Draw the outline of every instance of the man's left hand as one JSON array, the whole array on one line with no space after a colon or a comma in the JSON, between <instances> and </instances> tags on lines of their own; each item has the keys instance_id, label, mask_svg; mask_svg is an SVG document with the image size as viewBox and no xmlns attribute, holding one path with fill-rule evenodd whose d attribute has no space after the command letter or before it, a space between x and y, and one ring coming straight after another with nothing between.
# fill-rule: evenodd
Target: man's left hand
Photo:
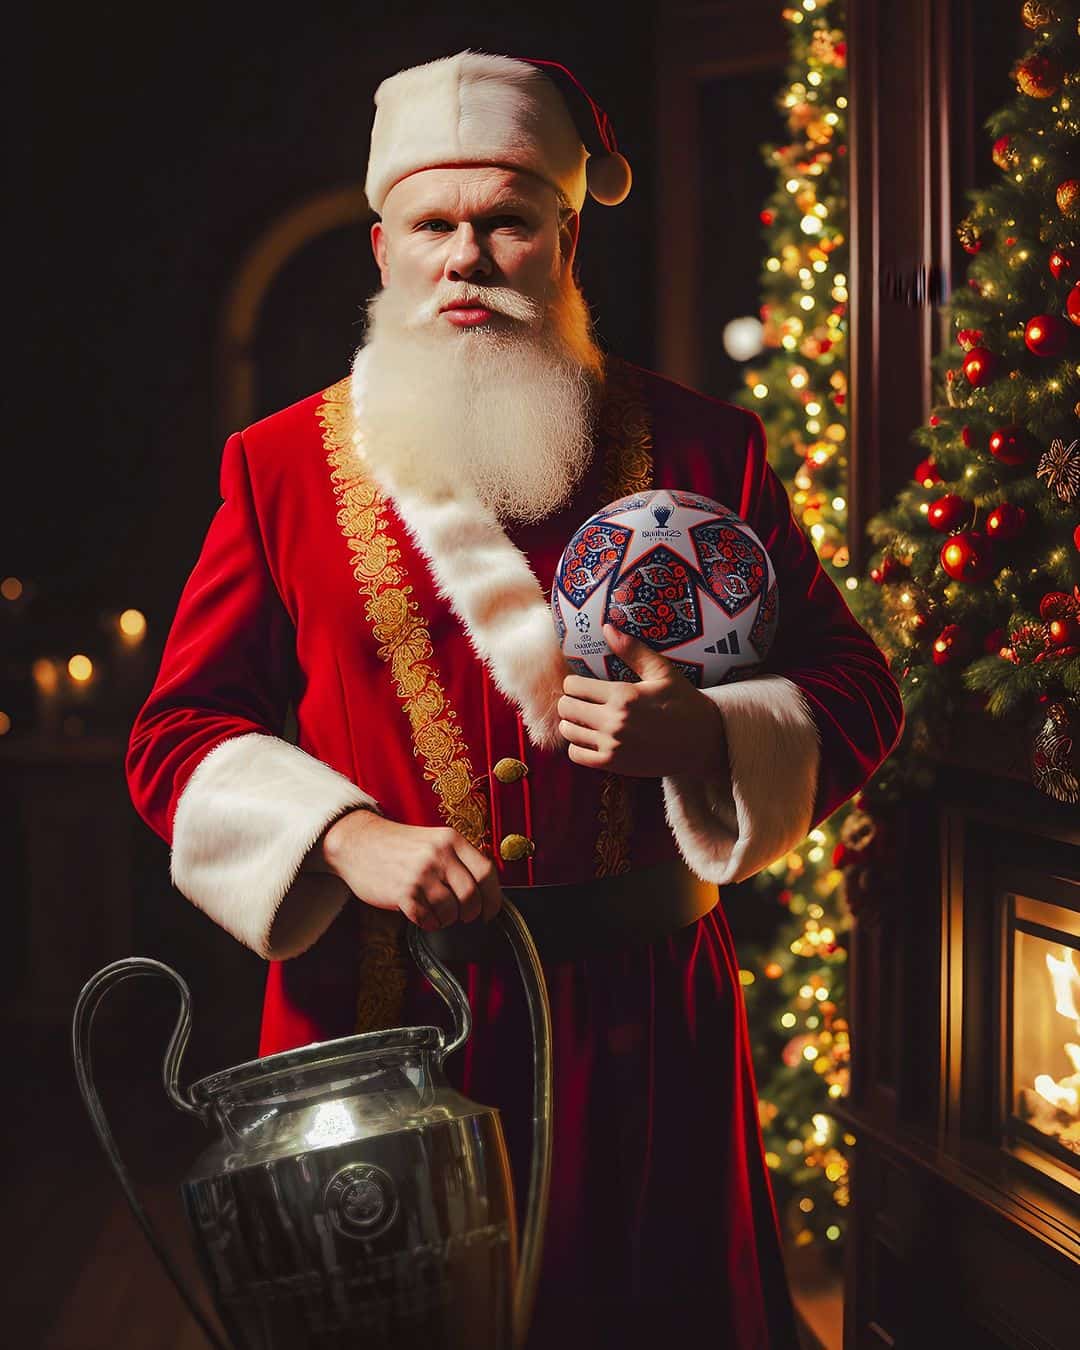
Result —
<instances>
[{"instance_id":1,"label":"man's left hand","mask_svg":"<svg viewBox=\"0 0 1080 1350\"><path fill-rule=\"evenodd\" d=\"M640 676L640 682L609 681L575 675L566 676L558 706L561 733L568 742L568 758L581 765L634 777L661 777L676 774L703 776L716 768L725 752L724 718L718 706L692 685L674 664L642 642L607 623L602 629L610 650Z\"/></svg>"}]
</instances>

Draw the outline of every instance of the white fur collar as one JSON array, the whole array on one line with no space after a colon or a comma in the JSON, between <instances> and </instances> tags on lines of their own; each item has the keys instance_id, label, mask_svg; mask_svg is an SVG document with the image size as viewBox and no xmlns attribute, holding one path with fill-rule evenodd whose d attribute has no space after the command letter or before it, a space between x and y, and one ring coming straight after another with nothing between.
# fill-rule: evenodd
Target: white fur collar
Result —
<instances>
[{"instance_id":1,"label":"white fur collar","mask_svg":"<svg viewBox=\"0 0 1080 1350\"><path fill-rule=\"evenodd\" d=\"M399 488L388 473L364 452L364 439L356 417L364 395L366 352L362 347L354 362L349 386L353 410L353 443L368 472L382 492L391 499L415 544L427 559L438 593L447 600L498 689L519 708L530 741L540 748L561 748L566 745L558 730L557 703L569 670L559 645L551 612L540 584L527 559L506 534L494 514L464 485L448 496L436 498Z\"/></svg>"}]
</instances>

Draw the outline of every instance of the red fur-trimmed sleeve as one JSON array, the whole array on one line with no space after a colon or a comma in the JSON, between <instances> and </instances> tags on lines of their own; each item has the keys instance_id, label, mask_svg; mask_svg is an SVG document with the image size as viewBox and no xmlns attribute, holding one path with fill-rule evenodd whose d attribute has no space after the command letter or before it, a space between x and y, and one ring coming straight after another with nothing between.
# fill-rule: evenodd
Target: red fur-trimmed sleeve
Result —
<instances>
[{"instance_id":1,"label":"red fur-trimmed sleeve","mask_svg":"<svg viewBox=\"0 0 1080 1350\"><path fill-rule=\"evenodd\" d=\"M706 879L731 884L754 874L796 845L867 781L900 740L904 718L902 698L882 653L849 610L837 586L825 572L812 544L794 518L786 489L768 462L762 419L750 412L741 500L734 507L758 535L771 557L779 586L779 621L775 640L763 670L748 679L701 691L722 709L727 741L727 761L704 779L681 775L663 779L665 810L677 842L689 865Z\"/></svg>"},{"instance_id":2,"label":"red fur-trimmed sleeve","mask_svg":"<svg viewBox=\"0 0 1080 1350\"><path fill-rule=\"evenodd\" d=\"M176 888L240 941L266 958L282 959L304 950L324 931L349 895L338 877L301 869L305 858L326 826L348 808L378 805L347 778L283 738L285 715L295 683L295 635L267 565L242 438L236 433L225 443L221 471L222 502L210 525L199 557L181 595L154 685L131 730L125 763L131 800L144 820L171 846L171 875Z\"/></svg>"}]
</instances>

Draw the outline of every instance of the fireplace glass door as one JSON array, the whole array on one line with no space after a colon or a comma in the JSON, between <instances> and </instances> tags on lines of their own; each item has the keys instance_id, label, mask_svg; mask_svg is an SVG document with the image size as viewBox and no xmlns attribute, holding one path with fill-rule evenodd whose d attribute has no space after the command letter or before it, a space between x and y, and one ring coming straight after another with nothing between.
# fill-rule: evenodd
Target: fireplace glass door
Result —
<instances>
[{"instance_id":1,"label":"fireplace glass door","mask_svg":"<svg viewBox=\"0 0 1080 1350\"><path fill-rule=\"evenodd\" d=\"M1080 912L1014 893L1009 908L1009 946L1006 1095L1007 1131L1014 1153L1070 1188L1080 1192Z\"/></svg>"}]
</instances>

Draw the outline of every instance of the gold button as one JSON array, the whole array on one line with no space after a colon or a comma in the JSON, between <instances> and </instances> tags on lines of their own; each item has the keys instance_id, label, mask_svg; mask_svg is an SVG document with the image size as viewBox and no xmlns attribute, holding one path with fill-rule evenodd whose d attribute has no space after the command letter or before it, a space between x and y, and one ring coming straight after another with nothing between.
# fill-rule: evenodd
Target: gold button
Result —
<instances>
[{"instance_id":1,"label":"gold button","mask_svg":"<svg viewBox=\"0 0 1080 1350\"><path fill-rule=\"evenodd\" d=\"M493 772L499 782L505 784L510 784L520 781L529 771L527 765L515 758L501 758L493 767Z\"/></svg>"},{"instance_id":2,"label":"gold button","mask_svg":"<svg viewBox=\"0 0 1080 1350\"><path fill-rule=\"evenodd\" d=\"M535 845L533 841L525 836L515 833L510 833L502 839L499 846L501 858L506 861L518 861L535 855Z\"/></svg>"}]
</instances>

